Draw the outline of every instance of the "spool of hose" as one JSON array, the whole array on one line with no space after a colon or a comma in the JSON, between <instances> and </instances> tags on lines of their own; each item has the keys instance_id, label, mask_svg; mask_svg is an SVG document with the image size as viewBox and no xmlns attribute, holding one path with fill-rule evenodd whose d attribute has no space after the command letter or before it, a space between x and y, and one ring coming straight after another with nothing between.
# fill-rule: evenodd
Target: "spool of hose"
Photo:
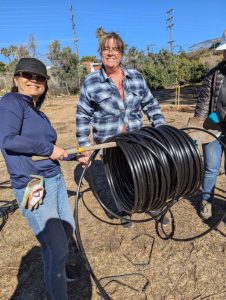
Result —
<instances>
[{"instance_id":1,"label":"spool of hose","mask_svg":"<svg viewBox=\"0 0 226 300\"><path fill-rule=\"evenodd\" d=\"M116 142L117 147L105 149L103 151L103 159L105 171L110 188L115 201L129 214L146 212L150 210L164 209L165 212L176 201L183 197L188 197L195 194L200 188L203 170L202 160L201 155L195 143L190 136L183 131L167 125L164 125L157 128L145 127L137 131L118 135L108 139L106 142ZM83 177L87 168L87 166L84 170L79 182L74 214L76 225L76 236L79 248L83 256L87 267L103 298L109 300L110 298L96 277L85 254L80 235L78 216L78 205L79 193ZM94 160L99 150L96 150L91 156L90 161ZM99 201L104 208L105 207L99 198Z\"/></svg>"},{"instance_id":2,"label":"spool of hose","mask_svg":"<svg viewBox=\"0 0 226 300\"><path fill-rule=\"evenodd\" d=\"M200 186L203 169L201 155L193 140L183 131L167 125L164 125L156 128L148 127L144 127L139 130L115 136L107 140L107 142L116 142L118 147L114 148L104 149L103 154L103 159L105 170L112 194L116 203L119 203L128 214L146 212L150 210L162 209L176 199L190 196L196 193Z\"/></svg>"}]
</instances>

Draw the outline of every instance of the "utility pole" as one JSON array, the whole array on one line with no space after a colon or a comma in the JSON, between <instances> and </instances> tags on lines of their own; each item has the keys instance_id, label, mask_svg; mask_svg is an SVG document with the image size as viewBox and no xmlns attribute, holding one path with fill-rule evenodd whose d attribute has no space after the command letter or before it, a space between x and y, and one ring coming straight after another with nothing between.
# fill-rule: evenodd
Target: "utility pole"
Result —
<instances>
[{"instance_id":1,"label":"utility pole","mask_svg":"<svg viewBox=\"0 0 226 300\"><path fill-rule=\"evenodd\" d=\"M151 54L149 53L153 54L153 47L156 45L154 44L149 44L147 48L148 54Z\"/></svg>"},{"instance_id":2,"label":"utility pole","mask_svg":"<svg viewBox=\"0 0 226 300\"><path fill-rule=\"evenodd\" d=\"M172 54L173 51L173 43L175 42L172 37L172 29L174 25L173 21L174 17L173 15L174 11L174 9L170 9L170 10L166 12L167 20L166 19L167 24L167 28L169 28L170 32L170 41L168 42L170 45L170 50Z\"/></svg>"},{"instance_id":3,"label":"utility pole","mask_svg":"<svg viewBox=\"0 0 226 300\"><path fill-rule=\"evenodd\" d=\"M81 85L80 70L81 69L80 67L81 65L79 59L78 49L77 44L78 41L76 37L76 32L75 28L74 17L72 7L72 0L71 0L70 11L71 18L72 24L72 28L74 40L75 51L78 62L77 65L78 81L78 85L80 89Z\"/></svg>"},{"instance_id":4,"label":"utility pole","mask_svg":"<svg viewBox=\"0 0 226 300\"><path fill-rule=\"evenodd\" d=\"M70 6L70 12L72 24L72 29L73 33L74 41L75 50L77 58L79 58L78 51L77 43L78 41L76 38L76 32L75 28L74 17L72 7L72 3Z\"/></svg>"}]
</instances>

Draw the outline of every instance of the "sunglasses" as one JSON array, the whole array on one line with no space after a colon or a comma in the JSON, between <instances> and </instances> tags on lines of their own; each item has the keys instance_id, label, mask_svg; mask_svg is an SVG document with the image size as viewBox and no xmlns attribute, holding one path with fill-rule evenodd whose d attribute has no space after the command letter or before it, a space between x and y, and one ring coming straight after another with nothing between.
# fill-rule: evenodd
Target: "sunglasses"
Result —
<instances>
[{"instance_id":1,"label":"sunglasses","mask_svg":"<svg viewBox=\"0 0 226 300\"><path fill-rule=\"evenodd\" d=\"M48 79L44 76L35 74L27 72L20 72L14 75L17 76L25 78L29 80L35 80L42 83L46 81Z\"/></svg>"}]
</instances>

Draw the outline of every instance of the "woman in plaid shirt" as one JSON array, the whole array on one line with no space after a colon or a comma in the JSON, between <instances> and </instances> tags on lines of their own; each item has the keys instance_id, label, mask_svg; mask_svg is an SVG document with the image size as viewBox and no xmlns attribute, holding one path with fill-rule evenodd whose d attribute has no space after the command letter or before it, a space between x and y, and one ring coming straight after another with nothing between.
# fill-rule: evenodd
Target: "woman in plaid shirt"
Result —
<instances>
[{"instance_id":1,"label":"woman in plaid shirt","mask_svg":"<svg viewBox=\"0 0 226 300\"><path fill-rule=\"evenodd\" d=\"M142 112L147 116L152 126L155 127L165 124L164 116L161 113L159 103L153 96L140 72L134 69L127 69L122 65L122 61L124 50L124 43L119 35L114 32L106 33L100 40L99 49L102 60L102 65L101 69L89 74L86 78L81 89L80 97L77 105L76 122L76 137L80 146L89 146L91 143L89 137L92 128L93 133L94 143L98 144L103 142L108 138L117 134L133 131L141 128L143 123L143 117ZM87 151L85 154L88 159L91 153Z\"/></svg>"},{"instance_id":2,"label":"woman in plaid shirt","mask_svg":"<svg viewBox=\"0 0 226 300\"><path fill-rule=\"evenodd\" d=\"M142 111L148 118L153 127L157 127L165 123L164 117L161 113L158 101L154 98L143 77L137 70L131 69L126 69L121 63L123 57L124 47L124 43L118 34L112 32L105 35L100 41L99 49L102 60L102 65L101 69L89 74L86 78L81 89L81 92L77 107L76 122L77 127L76 132L77 139L80 146L86 146L90 145L89 135L92 127L94 138L96 144L104 142L108 138L114 135L125 132L133 131L141 128L143 123Z\"/></svg>"}]
</instances>

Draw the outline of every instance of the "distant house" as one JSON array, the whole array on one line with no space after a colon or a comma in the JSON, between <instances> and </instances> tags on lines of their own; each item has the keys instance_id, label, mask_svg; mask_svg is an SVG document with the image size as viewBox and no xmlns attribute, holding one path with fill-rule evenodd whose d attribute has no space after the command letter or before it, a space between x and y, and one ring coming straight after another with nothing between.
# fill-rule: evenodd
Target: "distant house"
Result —
<instances>
[{"instance_id":1,"label":"distant house","mask_svg":"<svg viewBox=\"0 0 226 300\"><path fill-rule=\"evenodd\" d=\"M214 39L208 40L200 42L189 47L190 52L191 51L195 51L205 49L216 49L216 47L218 47L221 41L221 38L216 38Z\"/></svg>"},{"instance_id":2,"label":"distant house","mask_svg":"<svg viewBox=\"0 0 226 300\"><path fill-rule=\"evenodd\" d=\"M103 63L97 63L85 61L86 62L82 62L82 63L85 67L88 73L90 73L100 69L102 64Z\"/></svg>"}]
</instances>

